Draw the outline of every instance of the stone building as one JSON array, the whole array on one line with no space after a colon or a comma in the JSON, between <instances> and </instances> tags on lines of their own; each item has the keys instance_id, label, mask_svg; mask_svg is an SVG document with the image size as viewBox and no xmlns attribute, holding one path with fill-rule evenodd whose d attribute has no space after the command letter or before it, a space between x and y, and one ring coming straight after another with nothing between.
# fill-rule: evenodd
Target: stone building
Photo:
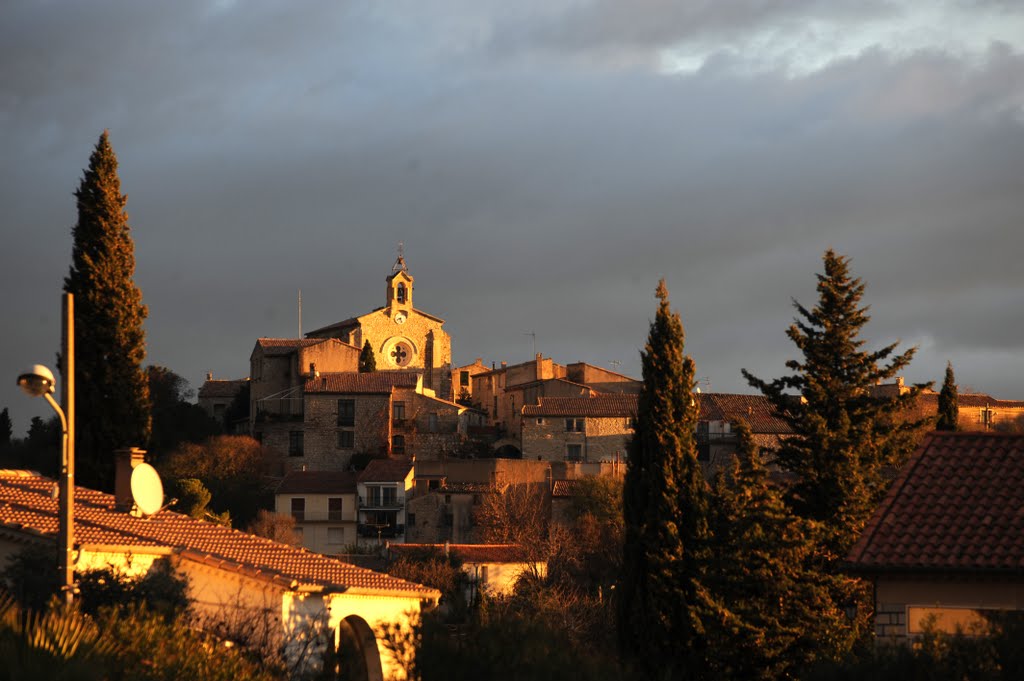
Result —
<instances>
[{"instance_id":1,"label":"stone building","mask_svg":"<svg viewBox=\"0 0 1024 681\"><path fill-rule=\"evenodd\" d=\"M612 462L625 460L627 446L633 434L637 405L637 396L633 394L603 394L579 398L541 397L538 404L523 406L521 431L523 458L532 460L580 462Z\"/></svg>"},{"instance_id":2,"label":"stone building","mask_svg":"<svg viewBox=\"0 0 1024 681\"><path fill-rule=\"evenodd\" d=\"M197 402L207 415L219 422L223 422L224 416L228 408L235 399L249 383L249 379L215 379L212 373L207 373L206 380L199 390Z\"/></svg>"},{"instance_id":3,"label":"stone building","mask_svg":"<svg viewBox=\"0 0 1024 681\"><path fill-rule=\"evenodd\" d=\"M446 399L453 399L451 381L451 339L443 328L444 320L416 308L413 303L414 279L409 273L404 258L400 255L386 280L385 305L361 316L349 318L314 330L305 335L310 339L334 338L361 350L366 341L374 351L377 371L415 371L423 375L422 387Z\"/></svg>"}]
</instances>

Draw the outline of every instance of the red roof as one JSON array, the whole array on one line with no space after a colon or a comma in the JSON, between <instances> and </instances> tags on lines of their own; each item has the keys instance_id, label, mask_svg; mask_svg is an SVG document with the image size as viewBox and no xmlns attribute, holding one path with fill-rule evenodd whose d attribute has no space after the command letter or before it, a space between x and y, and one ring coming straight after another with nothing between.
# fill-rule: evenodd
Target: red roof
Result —
<instances>
[{"instance_id":1,"label":"red roof","mask_svg":"<svg viewBox=\"0 0 1024 681\"><path fill-rule=\"evenodd\" d=\"M855 568L865 571L913 570L987 572L1024 572L1024 435L970 432L958 433L936 433L929 434L906 465L847 558Z\"/></svg>"},{"instance_id":2,"label":"red roof","mask_svg":"<svg viewBox=\"0 0 1024 681\"><path fill-rule=\"evenodd\" d=\"M523 407L523 415L528 417L539 416L594 417L632 417L636 415L637 405L637 396L633 394L603 394L590 397L571 398L557 397L540 397L540 405L527 405Z\"/></svg>"},{"instance_id":3,"label":"red roof","mask_svg":"<svg viewBox=\"0 0 1024 681\"><path fill-rule=\"evenodd\" d=\"M198 393L198 398L232 398L236 396L245 385L249 382L249 378L228 380L226 379L210 379L204 382Z\"/></svg>"},{"instance_id":4,"label":"red roof","mask_svg":"<svg viewBox=\"0 0 1024 681\"><path fill-rule=\"evenodd\" d=\"M143 519L115 509L114 496L90 489L75 487L75 541L78 546L95 545L126 547L167 547L185 558L273 582L285 587L307 586L343 589L363 589L399 592L404 595L438 597L436 590L281 543L165 510ZM58 528L57 501L52 494L55 481L27 471L0 471L0 535L17 536L34 535L55 540Z\"/></svg>"},{"instance_id":5,"label":"red roof","mask_svg":"<svg viewBox=\"0 0 1024 681\"><path fill-rule=\"evenodd\" d=\"M564 498L576 496L579 492L580 485L581 481L577 479L562 479L554 481L552 489L552 496L558 498Z\"/></svg>"},{"instance_id":6,"label":"red roof","mask_svg":"<svg viewBox=\"0 0 1024 681\"><path fill-rule=\"evenodd\" d=\"M525 563L530 561L525 550L522 546L511 544L448 544L447 549L452 557L467 563ZM408 544L390 544L390 551L397 556L417 556L425 554L434 554L443 555L446 549L445 544Z\"/></svg>"},{"instance_id":7,"label":"red roof","mask_svg":"<svg viewBox=\"0 0 1024 681\"><path fill-rule=\"evenodd\" d=\"M413 467L412 463L409 459L401 458L389 458L385 459L372 459L365 469L358 475L358 482L362 483L373 482L400 482L406 479Z\"/></svg>"},{"instance_id":8,"label":"red roof","mask_svg":"<svg viewBox=\"0 0 1024 681\"><path fill-rule=\"evenodd\" d=\"M320 377L307 379L304 386L305 393L373 394L386 394L391 393L393 388L416 388L418 384L418 374L414 372L375 371L366 373L354 372L342 372L322 373Z\"/></svg>"},{"instance_id":9,"label":"red roof","mask_svg":"<svg viewBox=\"0 0 1024 681\"><path fill-rule=\"evenodd\" d=\"M324 342L326 340L321 338L311 339L288 339L266 338L258 338L257 345L263 349L265 355L273 355L288 354L301 347L306 347Z\"/></svg>"},{"instance_id":10,"label":"red roof","mask_svg":"<svg viewBox=\"0 0 1024 681\"><path fill-rule=\"evenodd\" d=\"M295 471L288 473L276 489L276 494L340 494L356 492L356 474L351 472L313 471Z\"/></svg>"},{"instance_id":11,"label":"red roof","mask_svg":"<svg viewBox=\"0 0 1024 681\"><path fill-rule=\"evenodd\" d=\"M715 411L721 414L721 420L731 421L744 420L754 433L784 434L793 432L787 422L776 415L773 405L765 396L754 394L703 393L700 397L702 410L701 419L716 420Z\"/></svg>"}]
</instances>

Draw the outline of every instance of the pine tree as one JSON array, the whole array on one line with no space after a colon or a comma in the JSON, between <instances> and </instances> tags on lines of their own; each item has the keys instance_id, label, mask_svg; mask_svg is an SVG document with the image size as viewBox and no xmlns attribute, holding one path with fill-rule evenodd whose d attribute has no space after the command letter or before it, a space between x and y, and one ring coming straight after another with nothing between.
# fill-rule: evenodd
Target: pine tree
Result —
<instances>
[{"instance_id":1,"label":"pine tree","mask_svg":"<svg viewBox=\"0 0 1024 681\"><path fill-rule=\"evenodd\" d=\"M704 669L701 612L704 596L699 577L707 535L706 510L707 487L697 456L694 435L697 411L693 397L694 361L684 354L684 331L678 314L671 311L664 280L657 286L659 305L642 357L643 386L639 396L635 435L630 445L623 493L624 529L623 568L617 593L619 638L622 654L643 671L660 678L695 677Z\"/></svg>"},{"instance_id":2,"label":"pine tree","mask_svg":"<svg viewBox=\"0 0 1024 681\"><path fill-rule=\"evenodd\" d=\"M361 373L372 372L376 370L376 362L374 352L369 340L366 340L360 354L358 362L358 371Z\"/></svg>"},{"instance_id":3,"label":"pine tree","mask_svg":"<svg viewBox=\"0 0 1024 681\"><path fill-rule=\"evenodd\" d=\"M778 489L770 482L749 427L743 422L733 425L739 443L731 466L716 477L709 499L709 547L703 580L717 614L707 619L709 674L716 678L753 679L793 678L795 672L819 658L836 659L849 645L847 624L843 610L834 605L833 593L843 590L842 579L814 570L813 560L820 524L795 517L786 506Z\"/></svg>"},{"instance_id":4,"label":"pine tree","mask_svg":"<svg viewBox=\"0 0 1024 681\"><path fill-rule=\"evenodd\" d=\"M951 362L948 362L942 387L938 399L938 416L936 424L936 430L945 431L958 431L958 390Z\"/></svg>"},{"instance_id":5,"label":"pine tree","mask_svg":"<svg viewBox=\"0 0 1024 681\"><path fill-rule=\"evenodd\" d=\"M911 360L916 349L893 355L897 342L870 353L862 349L866 342L857 336L870 317L860 303L865 288L861 280L850 276L848 259L830 249L824 253L824 273L817 275L818 304L809 310L794 300L798 315L786 333L802 353L802 360L788 360L785 365L795 373L767 382L755 377L744 369L742 374L771 401L777 414L787 422L794 434L783 441L776 454L778 466L796 476L786 501L799 516L824 523L826 534L825 547L831 560L841 559L852 545L885 490L884 467L902 464L913 446L912 434L921 424L898 417L913 401L922 387L917 386L901 394L887 396L873 389L878 383L895 377Z\"/></svg>"},{"instance_id":6,"label":"pine tree","mask_svg":"<svg viewBox=\"0 0 1024 681\"><path fill-rule=\"evenodd\" d=\"M134 248L125 208L127 197L121 194L116 158L105 130L95 147L76 193L78 219L73 231L72 265L63 289L75 296L76 364L76 461L78 478L85 485L107 490L113 489L113 450L130 446L146 446L150 433L150 408L146 374L141 367L145 352L144 320L147 314L140 290L134 284Z\"/></svg>"}]
</instances>

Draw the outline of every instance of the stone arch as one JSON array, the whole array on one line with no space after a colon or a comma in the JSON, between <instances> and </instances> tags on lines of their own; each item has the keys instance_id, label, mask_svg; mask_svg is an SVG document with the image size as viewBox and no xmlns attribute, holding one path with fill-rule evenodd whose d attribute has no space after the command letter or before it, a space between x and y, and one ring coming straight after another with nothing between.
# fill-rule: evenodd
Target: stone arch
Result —
<instances>
[{"instance_id":1,"label":"stone arch","mask_svg":"<svg viewBox=\"0 0 1024 681\"><path fill-rule=\"evenodd\" d=\"M374 632L363 618L356 615L350 615L339 622L336 632L337 664L340 678L349 679L356 681L384 681L383 669L379 650Z\"/></svg>"},{"instance_id":2,"label":"stone arch","mask_svg":"<svg viewBox=\"0 0 1024 681\"><path fill-rule=\"evenodd\" d=\"M506 438L496 441L492 446L494 456L497 458L522 459L522 453L517 441L511 438Z\"/></svg>"}]
</instances>

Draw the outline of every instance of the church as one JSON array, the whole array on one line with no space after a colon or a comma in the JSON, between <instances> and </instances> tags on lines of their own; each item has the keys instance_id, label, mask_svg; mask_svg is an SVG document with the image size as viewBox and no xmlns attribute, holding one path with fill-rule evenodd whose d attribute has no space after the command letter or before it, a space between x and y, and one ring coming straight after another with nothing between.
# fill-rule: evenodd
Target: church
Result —
<instances>
[{"instance_id":1,"label":"church","mask_svg":"<svg viewBox=\"0 0 1024 681\"><path fill-rule=\"evenodd\" d=\"M445 321L414 307L414 278L409 274L404 256L400 253L386 281L385 305L366 314L340 321L304 334L308 339L336 339L360 349L368 342L375 355L377 371L413 371L422 374L422 385L424 389L433 391L437 396L449 400L453 398L450 373L451 353L451 339L443 327Z\"/></svg>"}]
</instances>

